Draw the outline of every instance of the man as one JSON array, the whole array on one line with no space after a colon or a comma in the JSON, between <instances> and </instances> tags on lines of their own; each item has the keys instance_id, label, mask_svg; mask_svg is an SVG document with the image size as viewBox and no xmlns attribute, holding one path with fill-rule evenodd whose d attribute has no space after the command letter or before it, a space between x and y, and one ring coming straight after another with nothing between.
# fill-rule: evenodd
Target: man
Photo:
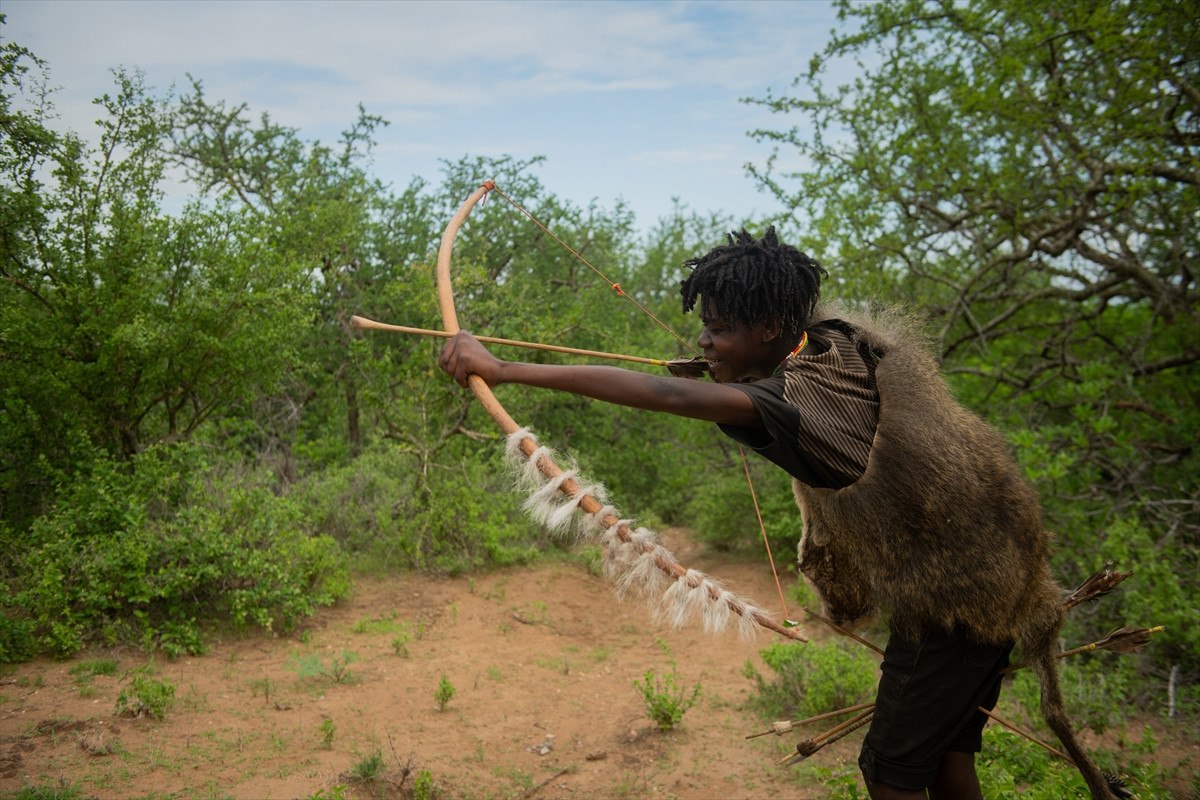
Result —
<instances>
[{"instance_id":1,"label":"man","mask_svg":"<svg viewBox=\"0 0 1200 800\"><path fill-rule=\"evenodd\" d=\"M514 383L569 392L607 402L708 421L789 472L805 523L799 565L836 623L849 625L877 611L887 614L891 627L874 714L859 761L872 798L982 798L974 763L986 717L977 709L994 707L1011 647L1019 639L1037 665L1051 725L1080 765L1096 797L1110 797L1103 778L1074 742L1062 705L1051 650L1063 616L1057 587L1047 572L1048 538L1042 527L1036 494L1021 477L1000 435L952 399L915 327L892 315L880 318L817 310L823 269L803 252L783 244L771 228L759 241L743 231L688 265L693 270L681 287L684 312L698 306L703 329L698 340L713 382L654 376L613 367L533 364L497 360L465 332L446 344L439 363L463 387L472 373L491 385Z\"/></svg>"}]
</instances>

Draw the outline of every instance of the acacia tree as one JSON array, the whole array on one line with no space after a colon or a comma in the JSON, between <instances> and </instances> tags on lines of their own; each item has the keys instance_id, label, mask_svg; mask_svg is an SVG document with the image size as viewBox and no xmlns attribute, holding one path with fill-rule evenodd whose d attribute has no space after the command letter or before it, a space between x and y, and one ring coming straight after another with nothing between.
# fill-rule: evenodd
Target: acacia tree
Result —
<instances>
[{"instance_id":1,"label":"acacia tree","mask_svg":"<svg viewBox=\"0 0 1200 800\"><path fill-rule=\"evenodd\" d=\"M965 400L1008 429L1024 465L1038 483L1064 546L1059 570L1072 580L1111 556L1129 563L1156 592L1139 596L1137 614L1178 622L1176 636L1161 651L1197 670L1194 607L1200 510L1197 474L1200 300L1196 266L1200 250L1200 60L1190 8L1172 0L1088 2L1052 6L1037 2L909 0L895 3L839 5L848 33L836 34L789 93L754 100L798 124L752 134L776 146L773 156L750 173L790 208L808 249L828 263L846 295L898 297L931 315L946 370ZM836 61L857 61L861 74L849 83L829 86L825 71ZM803 170L782 170L783 157L802 157Z\"/></svg>"},{"instance_id":2,"label":"acacia tree","mask_svg":"<svg viewBox=\"0 0 1200 800\"><path fill-rule=\"evenodd\" d=\"M166 103L150 96L139 74L117 71L115 92L96 101L103 112L98 147L93 151L76 134L54 132L52 96L46 89L46 66L26 50L8 42L0 53L0 220L0 445L5 453L36 454L35 458L5 459L0 472L0 513L13 520L37 513L52 494L51 476L71 471L91 445L127 461L154 443L185 440L217 413L270 385L282 372L305 316L304 301L280 261L247 228L247 218L228 206L191 204L174 217L163 211L166 158L163 147L171 122Z\"/></svg>"},{"instance_id":3,"label":"acacia tree","mask_svg":"<svg viewBox=\"0 0 1200 800\"><path fill-rule=\"evenodd\" d=\"M18 45L0 46L0 454L0 662L46 651L66 656L89 641L136 642L175 654L202 649L199 619L285 627L346 591L344 566L333 540L307 534L299 509L241 473L229 477L211 464L222 458L195 441L241 404L269 391L291 363L311 313L299 279L266 243L256 219L230 203L190 203L174 215L164 211L167 162L165 143L173 121L168 102L151 96L137 73L117 71L115 92L100 98L99 141L94 149L76 134L56 132L45 64Z\"/></svg>"},{"instance_id":4,"label":"acacia tree","mask_svg":"<svg viewBox=\"0 0 1200 800\"><path fill-rule=\"evenodd\" d=\"M435 242L433 200L420 178L397 193L370 174L375 137L387 122L359 107L359 116L334 145L304 140L296 130L276 123L266 113L254 119L246 105L208 99L200 81L194 79L190 90L179 101L172 147L173 155L204 194L238 204L259 220L273 251L301 274L316 310L314 323L303 344L305 366L292 374L287 385L277 395L261 397L247 416L256 420L255 449L259 456L272 455L285 482L296 480L298 464L291 445L304 438L319 464L360 453L372 437L371 410L364 397L363 369L388 353L360 347L362 336L348 327L353 314L418 321L410 311L415 305L404 290L414 264L424 263Z\"/></svg>"}]
</instances>

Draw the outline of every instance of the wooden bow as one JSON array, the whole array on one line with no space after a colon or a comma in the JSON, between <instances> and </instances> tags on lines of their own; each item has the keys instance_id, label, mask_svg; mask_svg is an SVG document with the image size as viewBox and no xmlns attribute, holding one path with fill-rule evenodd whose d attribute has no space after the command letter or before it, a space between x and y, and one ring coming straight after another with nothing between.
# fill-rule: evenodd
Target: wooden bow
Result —
<instances>
[{"instance_id":1,"label":"wooden bow","mask_svg":"<svg viewBox=\"0 0 1200 800\"><path fill-rule=\"evenodd\" d=\"M679 608L667 617L677 624L701 605L706 627L718 628L731 612L741 618L744 630L757 626L771 630L791 640L808 641L797 628L784 627L755 605L723 589L717 582L700 572L683 567L643 529L631 530L629 520L622 520L611 506L603 504L575 480L572 473L565 473L529 432L520 426L504 408L485 381L477 375L469 375L468 385L487 412L524 457L572 505L590 518L594 528L605 530L611 549L621 549L627 563L634 557L642 565L652 564L670 585L664 595L672 595ZM460 331L450 271L452 251L459 230L475 206L497 187L490 179L476 189L462 204L446 226L438 253L436 273L440 308L446 333L453 334Z\"/></svg>"}]
</instances>

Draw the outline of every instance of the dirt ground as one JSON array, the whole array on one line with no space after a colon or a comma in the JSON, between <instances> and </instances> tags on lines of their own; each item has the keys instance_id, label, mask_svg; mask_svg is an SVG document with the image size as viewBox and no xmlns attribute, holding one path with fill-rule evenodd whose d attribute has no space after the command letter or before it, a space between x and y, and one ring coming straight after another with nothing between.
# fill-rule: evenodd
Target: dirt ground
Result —
<instances>
[{"instance_id":1,"label":"dirt ground","mask_svg":"<svg viewBox=\"0 0 1200 800\"><path fill-rule=\"evenodd\" d=\"M753 685L742 673L747 660L766 673L757 651L772 640L766 633L756 642L657 627L640 604L617 600L603 580L574 563L547 563L472 577L441 579L417 576L357 580L352 598L320 614L302 631L284 638L251 637L215 642L206 656L154 661L155 674L176 686L174 703L163 720L116 715L117 697L147 657L138 651L89 652L67 662L39 661L22 665L0 678L0 794L31 784L65 783L98 798L208 798L411 797L422 771L442 798L793 798L826 798L828 776L853 776L861 731L823 750L801 766L786 768L775 763L795 747L798 736L744 738L767 724L744 706ZM703 569L768 608L776 595L769 569L759 562L706 555L678 531L663 534L683 564ZM663 676L672 668L657 640L666 641L683 687L701 686L701 698L673 732L661 733L647 716L634 685L650 669ZM79 665L96 658L116 658L117 674L80 679ZM434 699L443 675L456 691L442 711ZM1199 759L1188 744L1175 757Z\"/></svg>"}]
</instances>

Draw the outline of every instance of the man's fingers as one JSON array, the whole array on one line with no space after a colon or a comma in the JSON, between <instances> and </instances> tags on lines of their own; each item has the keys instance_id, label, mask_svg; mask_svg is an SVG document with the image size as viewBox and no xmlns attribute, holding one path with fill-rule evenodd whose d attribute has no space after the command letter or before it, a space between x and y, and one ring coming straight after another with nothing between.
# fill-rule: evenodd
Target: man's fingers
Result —
<instances>
[{"instance_id":1,"label":"man's fingers","mask_svg":"<svg viewBox=\"0 0 1200 800\"><path fill-rule=\"evenodd\" d=\"M469 377L472 373L471 366L475 359L472 358L474 352L470 343L476 342L468 331L462 330L451 337L444 346L439 357L439 366L446 372L452 376L461 387L467 388L469 384Z\"/></svg>"}]
</instances>

